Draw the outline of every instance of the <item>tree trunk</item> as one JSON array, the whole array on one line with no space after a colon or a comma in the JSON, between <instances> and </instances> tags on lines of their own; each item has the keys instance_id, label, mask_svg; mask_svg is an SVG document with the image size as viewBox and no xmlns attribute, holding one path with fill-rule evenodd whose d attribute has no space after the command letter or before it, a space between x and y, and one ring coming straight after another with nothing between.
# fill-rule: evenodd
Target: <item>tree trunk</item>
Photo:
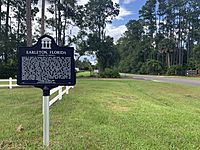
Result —
<instances>
[{"instance_id":1,"label":"tree trunk","mask_svg":"<svg viewBox=\"0 0 200 150\"><path fill-rule=\"evenodd\" d=\"M1 12L2 12L1 6L2 8L2 1L0 0L0 33L1 35L2 30L1 28L1 24L2 16L1 18L2 14ZM0 35L0 40L1 40L1 36Z\"/></svg>"},{"instance_id":2,"label":"tree trunk","mask_svg":"<svg viewBox=\"0 0 200 150\"><path fill-rule=\"evenodd\" d=\"M5 35L5 45L4 49L5 47L4 51L4 55L5 63L7 63L8 59L8 53L7 55L8 49L8 44L9 40L8 36L9 32L9 20L10 6L10 0L7 0L7 7L6 16L6 20Z\"/></svg>"},{"instance_id":3,"label":"tree trunk","mask_svg":"<svg viewBox=\"0 0 200 150\"><path fill-rule=\"evenodd\" d=\"M45 0L42 0L42 6L41 19L41 36L44 35L45 31Z\"/></svg>"},{"instance_id":4,"label":"tree trunk","mask_svg":"<svg viewBox=\"0 0 200 150\"><path fill-rule=\"evenodd\" d=\"M26 17L27 31L27 46L30 47L32 46L32 27L31 18L32 20L31 13L31 0L26 0Z\"/></svg>"},{"instance_id":5,"label":"tree trunk","mask_svg":"<svg viewBox=\"0 0 200 150\"><path fill-rule=\"evenodd\" d=\"M182 55L182 50L181 50L181 18L179 13L179 25L178 26L180 27L178 28L178 51L179 51L179 65L182 65L182 63L181 63L182 61L181 61L182 56L181 56ZM180 13L180 12L179 12Z\"/></svg>"},{"instance_id":6,"label":"tree trunk","mask_svg":"<svg viewBox=\"0 0 200 150\"><path fill-rule=\"evenodd\" d=\"M8 38L9 26L9 19L10 5L10 0L7 0L7 5L6 18L6 25L5 29L6 39Z\"/></svg>"},{"instance_id":7,"label":"tree trunk","mask_svg":"<svg viewBox=\"0 0 200 150\"><path fill-rule=\"evenodd\" d=\"M167 56L167 63L169 69L171 67L170 58L170 53L168 51Z\"/></svg>"},{"instance_id":8,"label":"tree trunk","mask_svg":"<svg viewBox=\"0 0 200 150\"><path fill-rule=\"evenodd\" d=\"M17 46L19 46L19 42L20 38L19 36L20 28L20 12L18 11L17 16ZM19 11L19 6L18 4L18 9Z\"/></svg>"},{"instance_id":9,"label":"tree trunk","mask_svg":"<svg viewBox=\"0 0 200 150\"><path fill-rule=\"evenodd\" d=\"M57 16L57 0L55 0L55 30L56 34L55 32L56 36L56 42L58 45L58 27L57 29L58 26L57 19L58 21Z\"/></svg>"},{"instance_id":10,"label":"tree trunk","mask_svg":"<svg viewBox=\"0 0 200 150\"><path fill-rule=\"evenodd\" d=\"M0 0L0 34L2 35L2 28L1 24L2 16L1 18L2 14L1 12L2 12L1 6L2 8L2 1ZM2 51L0 49L0 57L4 56L2 55ZM2 37L1 35L0 38L0 43L2 41Z\"/></svg>"},{"instance_id":11,"label":"tree trunk","mask_svg":"<svg viewBox=\"0 0 200 150\"><path fill-rule=\"evenodd\" d=\"M61 29L62 31L61 24L61 8L60 4L61 6L60 0L58 0L58 45L61 46L62 44L62 40L61 35L62 33Z\"/></svg>"},{"instance_id":12,"label":"tree trunk","mask_svg":"<svg viewBox=\"0 0 200 150\"><path fill-rule=\"evenodd\" d=\"M65 16L65 20L63 28L63 39L62 46L65 46L65 33L67 22L67 18Z\"/></svg>"}]
</instances>

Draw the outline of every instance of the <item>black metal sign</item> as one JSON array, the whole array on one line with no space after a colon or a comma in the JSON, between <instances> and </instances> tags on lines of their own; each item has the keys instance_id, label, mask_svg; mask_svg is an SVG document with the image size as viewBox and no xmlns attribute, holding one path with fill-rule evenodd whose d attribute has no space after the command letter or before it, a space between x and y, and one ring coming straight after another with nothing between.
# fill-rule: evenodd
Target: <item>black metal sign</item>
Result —
<instances>
[{"instance_id":1,"label":"black metal sign","mask_svg":"<svg viewBox=\"0 0 200 150\"><path fill-rule=\"evenodd\" d=\"M23 47L19 48L18 63L18 69L17 84L20 85L32 85L40 87L41 86L42 87L46 86L51 87L61 85L75 85L76 81L75 71L74 50L74 48L70 47L60 47L57 45L52 37L47 35L43 35L45 36L40 37L37 43L32 47Z\"/></svg>"}]
</instances>

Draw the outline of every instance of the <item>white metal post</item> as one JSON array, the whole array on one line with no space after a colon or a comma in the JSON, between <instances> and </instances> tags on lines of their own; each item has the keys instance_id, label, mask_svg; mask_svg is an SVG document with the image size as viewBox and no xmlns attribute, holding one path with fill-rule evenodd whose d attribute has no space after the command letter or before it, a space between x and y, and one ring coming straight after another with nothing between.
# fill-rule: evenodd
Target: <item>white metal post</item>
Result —
<instances>
[{"instance_id":1,"label":"white metal post","mask_svg":"<svg viewBox=\"0 0 200 150\"><path fill-rule=\"evenodd\" d=\"M43 143L45 146L49 146L49 96L43 96L44 103L44 107L43 122Z\"/></svg>"},{"instance_id":2,"label":"white metal post","mask_svg":"<svg viewBox=\"0 0 200 150\"><path fill-rule=\"evenodd\" d=\"M59 100L62 100L62 86L60 86L59 89Z\"/></svg>"},{"instance_id":3,"label":"white metal post","mask_svg":"<svg viewBox=\"0 0 200 150\"><path fill-rule=\"evenodd\" d=\"M69 94L69 86L66 86L66 94Z\"/></svg>"},{"instance_id":4,"label":"white metal post","mask_svg":"<svg viewBox=\"0 0 200 150\"><path fill-rule=\"evenodd\" d=\"M42 107L42 113L44 116L44 108L45 104L44 106L45 101L44 97L46 96L43 96Z\"/></svg>"},{"instance_id":5,"label":"white metal post","mask_svg":"<svg viewBox=\"0 0 200 150\"><path fill-rule=\"evenodd\" d=\"M12 78L10 76L9 81L9 89L12 89Z\"/></svg>"}]
</instances>

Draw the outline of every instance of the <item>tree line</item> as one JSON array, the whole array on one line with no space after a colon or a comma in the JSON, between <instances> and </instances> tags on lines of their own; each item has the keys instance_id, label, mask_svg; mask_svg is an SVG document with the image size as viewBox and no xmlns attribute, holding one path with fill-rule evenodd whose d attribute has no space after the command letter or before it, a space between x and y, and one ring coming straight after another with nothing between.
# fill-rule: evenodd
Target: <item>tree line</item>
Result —
<instances>
[{"instance_id":1,"label":"tree line","mask_svg":"<svg viewBox=\"0 0 200 150\"><path fill-rule=\"evenodd\" d=\"M149 74L184 74L185 70L195 69L199 69L200 63L200 28L199 24L200 16L200 0L147 0L145 4L139 11L140 16L138 20L131 20L126 24L127 30L121 38L115 44L112 37L106 35L105 29L107 24L112 22L115 17L119 15L119 5L110 0L90 0L86 5L78 5L76 0L41 0L46 3L48 15L51 14L50 16L44 16L38 17L39 10L38 5L38 0L0 0L0 70L1 74L0 77L16 76L17 48L23 46L27 46L27 32L31 29L33 36L30 40L34 43L42 33L53 35L58 45L63 46L70 46L73 42L76 46L76 52L79 53L79 57L86 54L91 54L96 55L99 71L103 72L108 68L117 69L122 72ZM72 32L68 27L75 26L79 28L79 34L72 36L67 33ZM29 11L31 20L33 24L29 28L27 16L27 11ZM45 26L46 31L40 31ZM44 19L46 23L40 23ZM81 64L79 60L77 64ZM29 1L30 5L27 5Z\"/></svg>"},{"instance_id":2,"label":"tree line","mask_svg":"<svg viewBox=\"0 0 200 150\"><path fill-rule=\"evenodd\" d=\"M148 74L176 74L181 75L185 74L185 70L200 69L200 63L199 57L200 52L200 48L199 44L200 38L200 1L198 0L147 0L144 6L139 11L140 16L138 20L131 20L126 24L127 30L122 38L118 41L117 45L120 56L119 68L121 72L126 72Z\"/></svg>"},{"instance_id":3,"label":"tree line","mask_svg":"<svg viewBox=\"0 0 200 150\"><path fill-rule=\"evenodd\" d=\"M111 58L114 57L114 46L113 39L110 37L105 35L105 31L106 23L111 23L114 18L119 14L119 5L112 2L112 0L89 0L88 4L82 5L78 5L76 0L42 0L42 16L38 17L39 10L38 5L38 0L1 0L0 3L0 61L0 77L3 78L12 77L16 76L17 72L16 68L17 62L17 55L18 47L25 46L31 46L32 41L34 43L42 33L53 35L56 41L59 46L70 46L73 42L76 46L76 50L79 54L79 56L92 53L96 55L101 69L102 70L107 67L111 66L112 63ZM78 27L80 31L77 36L72 36L66 33L71 32L69 28L70 26L74 26ZM44 2L49 5L46 5L47 13L48 17L44 15ZM105 59L108 55L111 59ZM43 30L44 26L45 26L46 31ZM44 25L43 20L46 20Z\"/></svg>"}]
</instances>

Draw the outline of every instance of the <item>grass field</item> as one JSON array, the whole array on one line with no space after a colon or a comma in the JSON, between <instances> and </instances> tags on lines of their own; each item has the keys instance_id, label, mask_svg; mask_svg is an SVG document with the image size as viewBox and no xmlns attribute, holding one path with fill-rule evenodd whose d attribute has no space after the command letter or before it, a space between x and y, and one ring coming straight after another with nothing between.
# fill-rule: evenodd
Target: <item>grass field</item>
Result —
<instances>
[{"instance_id":1,"label":"grass field","mask_svg":"<svg viewBox=\"0 0 200 150\"><path fill-rule=\"evenodd\" d=\"M78 77L90 77L91 73L88 71L82 71L84 72L79 72L75 75Z\"/></svg>"},{"instance_id":2,"label":"grass field","mask_svg":"<svg viewBox=\"0 0 200 150\"><path fill-rule=\"evenodd\" d=\"M153 150L186 149L200 149L200 87L186 86L168 83L159 83L148 81L120 80L108 81L110 80L78 80L75 88L71 90L69 95L63 97L63 100L55 104L50 111L50 145L49 149L55 150L74 149L93 149L91 150L102 149L120 150L129 149L149 149ZM15 88L11 90L0 88L0 149L43 149L42 142L42 102L41 97L42 91L34 88ZM20 125L25 129L20 132L16 132L16 128Z\"/></svg>"}]
</instances>

